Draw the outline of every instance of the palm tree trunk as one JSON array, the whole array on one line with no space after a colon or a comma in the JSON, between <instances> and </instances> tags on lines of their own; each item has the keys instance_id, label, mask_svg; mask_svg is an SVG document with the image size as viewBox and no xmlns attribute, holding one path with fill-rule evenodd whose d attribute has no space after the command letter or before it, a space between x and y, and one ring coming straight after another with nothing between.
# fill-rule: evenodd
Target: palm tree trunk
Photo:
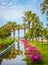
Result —
<instances>
[{"instance_id":1,"label":"palm tree trunk","mask_svg":"<svg viewBox=\"0 0 48 65\"><path fill-rule=\"evenodd\" d=\"M10 38L12 35L12 31L10 32L11 34Z\"/></svg>"},{"instance_id":2,"label":"palm tree trunk","mask_svg":"<svg viewBox=\"0 0 48 65\"><path fill-rule=\"evenodd\" d=\"M28 30L30 30L30 22L28 22Z\"/></svg>"},{"instance_id":3,"label":"palm tree trunk","mask_svg":"<svg viewBox=\"0 0 48 65\"><path fill-rule=\"evenodd\" d=\"M24 34L25 36L26 31L25 27L24 30Z\"/></svg>"},{"instance_id":4,"label":"palm tree trunk","mask_svg":"<svg viewBox=\"0 0 48 65\"><path fill-rule=\"evenodd\" d=\"M32 22L32 28L34 28L34 22Z\"/></svg>"},{"instance_id":5,"label":"palm tree trunk","mask_svg":"<svg viewBox=\"0 0 48 65\"><path fill-rule=\"evenodd\" d=\"M34 41L34 38L32 36L32 41Z\"/></svg>"},{"instance_id":6,"label":"palm tree trunk","mask_svg":"<svg viewBox=\"0 0 48 65\"><path fill-rule=\"evenodd\" d=\"M18 39L20 36L20 32L18 28Z\"/></svg>"},{"instance_id":7,"label":"palm tree trunk","mask_svg":"<svg viewBox=\"0 0 48 65\"><path fill-rule=\"evenodd\" d=\"M37 36L36 38L36 46L38 42L37 40Z\"/></svg>"},{"instance_id":8,"label":"palm tree trunk","mask_svg":"<svg viewBox=\"0 0 48 65\"><path fill-rule=\"evenodd\" d=\"M13 37L15 40L15 29L13 32Z\"/></svg>"},{"instance_id":9,"label":"palm tree trunk","mask_svg":"<svg viewBox=\"0 0 48 65\"><path fill-rule=\"evenodd\" d=\"M42 49L43 47L43 35L42 37Z\"/></svg>"},{"instance_id":10,"label":"palm tree trunk","mask_svg":"<svg viewBox=\"0 0 48 65\"><path fill-rule=\"evenodd\" d=\"M47 40L47 45L48 43L48 38Z\"/></svg>"},{"instance_id":11,"label":"palm tree trunk","mask_svg":"<svg viewBox=\"0 0 48 65\"><path fill-rule=\"evenodd\" d=\"M30 31L30 22L28 22L28 31ZM28 40L30 40L30 36L29 35Z\"/></svg>"},{"instance_id":12,"label":"palm tree trunk","mask_svg":"<svg viewBox=\"0 0 48 65\"><path fill-rule=\"evenodd\" d=\"M38 43L39 41L39 36L38 38Z\"/></svg>"},{"instance_id":13,"label":"palm tree trunk","mask_svg":"<svg viewBox=\"0 0 48 65\"><path fill-rule=\"evenodd\" d=\"M19 41L17 45L18 49L18 53L19 55L20 46L19 45Z\"/></svg>"}]
</instances>

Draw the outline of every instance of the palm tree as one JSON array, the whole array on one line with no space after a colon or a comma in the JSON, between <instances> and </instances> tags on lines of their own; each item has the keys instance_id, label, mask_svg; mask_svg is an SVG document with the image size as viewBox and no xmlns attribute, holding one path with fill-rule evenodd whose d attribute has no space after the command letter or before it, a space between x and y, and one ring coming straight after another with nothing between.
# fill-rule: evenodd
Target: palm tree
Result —
<instances>
[{"instance_id":1,"label":"palm tree","mask_svg":"<svg viewBox=\"0 0 48 65\"><path fill-rule=\"evenodd\" d=\"M46 28L48 31L48 25L47 23Z\"/></svg>"},{"instance_id":2,"label":"palm tree","mask_svg":"<svg viewBox=\"0 0 48 65\"><path fill-rule=\"evenodd\" d=\"M5 29L6 26L4 26L0 28L0 38L5 38L10 36L11 35L9 30L7 28Z\"/></svg>"},{"instance_id":3,"label":"palm tree","mask_svg":"<svg viewBox=\"0 0 48 65\"><path fill-rule=\"evenodd\" d=\"M34 13L32 13L32 20L31 18L32 24L32 28L34 28L35 18L36 20L36 14Z\"/></svg>"},{"instance_id":4,"label":"palm tree","mask_svg":"<svg viewBox=\"0 0 48 65\"><path fill-rule=\"evenodd\" d=\"M27 25L26 23L23 23L24 34L25 36Z\"/></svg>"},{"instance_id":5,"label":"palm tree","mask_svg":"<svg viewBox=\"0 0 48 65\"><path fill-rule=\"evenodd\" d=\"M46 13L45 12L48 8L48 0L43 0L43 4L42 2L41 5L42 9L41 7L42 13Z\"/></svg>"},{"instance_id":6,"label":"palm tree","mask_svg":"<svg viewBox=\"0 0 48 65\"><path fill-rule=\"evenodd\" d=\"M18 23L17 27L18 33L18 39L20 36L20 29L22 28Z\"/></svg>"},{"instance_id":7,"label":"palm tree","mask_svg":"<svg viewBox=\"0 0 48 65\"><path fill-rule=\"evenodd\" d=\"M36 36L36 43L37 41L37 30L36 32L38 25L39 27L38 23L39 25L39 17L35 15L37 14L33 13L32 16L32 23L33 35L32 37ZM32 40L34 40L33 37Z\"/></svg>"},{"instance_id":8,"label":"palm tree","mask_svg":"<svg viewBox=\"0 0 48 65\"><path fill-rule=\"evenodd\" d=\"M46 28L44 28L43 32L45 33L43 34L47 41L47 45L48 43L48 24Z\"/></svg>"},{"instance_id":9,"label":"palm tree","mask_svg":"<svg viewBox=\"0 0 48 65\"><path fill-rule=\"evenodd\" d=\"M41 3L41 8L42 14L46 13L47 17L47 23L48 21L48 0L43 0L43 3Z\"/></svg>"},{"instance_id":10,"label":"palm tree","mask_svg":"<svg viewBox=\"0 0 48 65\"><path fill-rule=\"evenodd\" d=\"M30 30L30 26L31 20L32 11L26 11L24 12L23 21L28 23L28 30Z\"/></svg>"},{"instance_id":11,"label":"palm tree","mask_svg":"<svg viewBox=\"0 0 48 65\"><path fill-rule=\"evenodd\" d=\"M7 23L7 26L11 33L12 32L13 32L13 36L15 40L15 33L17 26L16 22L11 22L11 21Z\"/></svg>"},{"instance_id":12,"label":"palm tree","mask_svg":"<svg viewBox=\"0 0 48 65\"><path fill-rule=\"evenodd\" d=\"M44 31L42 30L44 30L43 26L43 22L41 23L42 25L41 35L42 37L42 49L43 47L43 37Z\"/></svg>"}]
</instances>

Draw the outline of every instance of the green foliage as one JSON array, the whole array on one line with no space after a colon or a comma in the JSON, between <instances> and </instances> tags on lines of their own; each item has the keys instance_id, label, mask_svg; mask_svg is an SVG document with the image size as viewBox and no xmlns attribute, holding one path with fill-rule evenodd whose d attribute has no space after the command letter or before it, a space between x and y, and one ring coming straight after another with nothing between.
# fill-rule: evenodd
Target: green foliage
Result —
<instances>
[{"instance_id":1,"label":"green foliage","mask_svg":"<svg viewBox=\"0 0 48 65\"><path fill-rule=\"evenodd\" d=\"M14 42L14 39L10 38L5 38L7 39L0 39L0 52L6 48Z\"/></svg>"},{"instance_id":2,"label":"green foliage","mask_svg":"<svg viewBox=\"0 0 48 65\"><path fill-rule=\"evenodd\" d=\"M48 29L44 29L43 31L43 35L48 41Z\"/></svg>"},{"instance_id":3,"label":"green foliage","mask_svg":"<svg viewBox=\"0 0 48 65\"><path fill-rule=\"evenodd\" d=\"M0 38L5 38L10 36L12 31L14 34L14 38L15 36L15 31L17 27L16 22L10 22L12 21L9 22L0 28Z\"/></svg>"},{"instance_id":4,"label":"green foliage","mask_svg":"<svg viewBox=\"0 0 48 65\"><path fill-rule=\"evenodd\" d=\"M23 59L21 59L27 63L27 65L32 65L32 63L28 57L27 56Z\"/></svg>"},{"instance_id":5,"label":"green foliage","mask_svg":"<svg viewBox=\"0 0 48 65\"><path fill-rule=\"evenodd\" d=\"M48 0L43 0L43 3L41 3L41 8L43 14L48 8L47 9L48 4Z\"/></svg>"},{"instance_id":6,"label":"green foliage","mask_svg":"<svg viewBox=\"0 0 48 65\"><path fill-rule=\"evenodd\" d=\"M43 0L43 3L41 3L41 8L42 14L46 13L47 19L46 17L48 23L48 0Z\"/></svg>"},{"instance_id":7,"label":"green foliage","mask_svg":"<svg viewBox=\"0 0 48 65\"><path fill-rule=\"evenodd\" d=\"M42 26L40 22L37 22L34 27L29 30L25 35L24 37L26 38L30 37L30 39L36 38L37 36L37 38L41 36L42 36Z\"/></svg>"},{"instance_id":8,"label":"green foliage","mask_svg":"<svg viewBox=\"0 0 48 65\"><path fill-rule=\"evenodd\" d=\"M32 11L26 11L24 12L23 21L28 22L26 21L31 22L31 19Z\"/></svg>"},{"instance_id":9,"label":"green foliage","mask_svg":"<svg viewBox=\"0 0 48 65\"><path fill-rule=\"evenodd\" d=\"M7 29L1 28L0 31L0 38L5 38L10 36L11 34L9 30Z\"/></svg>"},{"instance_id":10,"label":"green foliage","mask_svg":"<svg viewBox=\"0 0 48 65\"><path fill-rule=\"evenodd\" d=\"M25 34L24 38L27 39L30 37L32 36L30 36L31 32L30 30Z\"/></svg>"},{"instance_id":11,"label":"green foliage","mask_svg":"<svg viewBox=\"0 0 48 65\"><path fill-rule=\"evenodd\" d=\"M8 40L8 38L4 40L4 44L6 44L6 48L7 47L14 42L14 39L10 38Z\"/></svg>"}]
</instances>

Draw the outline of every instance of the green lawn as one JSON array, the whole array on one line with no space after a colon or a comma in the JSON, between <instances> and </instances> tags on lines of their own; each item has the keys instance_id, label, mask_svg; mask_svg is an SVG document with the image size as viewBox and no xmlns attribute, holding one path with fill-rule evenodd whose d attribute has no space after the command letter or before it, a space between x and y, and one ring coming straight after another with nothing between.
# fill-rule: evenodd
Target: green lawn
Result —
<instances>
[{"instance_id":1,"label":"green lawn","mask_svg":"<svg viewBox=\"0 0 48 65\"><path fill-rule=\"evenodd\" d=\"M43 45L43 49L42 46L42 42L38 42L37 45L35 41L31 41L34 46L35 44L35 48L36 47L40 50L42 55L43 55L44 59L43 65L48 65L48 46L47 42L44 42Z\"/></svg>"}]
</instances>

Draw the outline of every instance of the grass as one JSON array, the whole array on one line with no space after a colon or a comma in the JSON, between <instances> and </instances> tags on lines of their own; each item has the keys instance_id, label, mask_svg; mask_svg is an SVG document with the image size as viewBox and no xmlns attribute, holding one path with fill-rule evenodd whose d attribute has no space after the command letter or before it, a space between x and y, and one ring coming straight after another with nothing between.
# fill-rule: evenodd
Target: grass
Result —
<instances>
[{"instance_id":1,"label":"grass","mask_svg":"<svg viewBox=\"0 0 48 65\"><path fill-rule=\"evenodd\" d=\"M7 39L0 39L0 52L1 52L14 42L14 39L10 38L5 38Z\"/></svg>"},{"instance_id":2,"label":"grass","mask_svg":"<svg viewBox=\"0 0 48 65\"><path fill-rule=\"evenodd\" d=\"M40 50L42 55L43 55L44 59L43 65L48 65L48 46L47 42L44 42L43 45L43 49L42 46L42 42L38 42L37 45L35 41L31 41L33 45L36 45L34 46Z\"/></svg>"}]
</instances>

